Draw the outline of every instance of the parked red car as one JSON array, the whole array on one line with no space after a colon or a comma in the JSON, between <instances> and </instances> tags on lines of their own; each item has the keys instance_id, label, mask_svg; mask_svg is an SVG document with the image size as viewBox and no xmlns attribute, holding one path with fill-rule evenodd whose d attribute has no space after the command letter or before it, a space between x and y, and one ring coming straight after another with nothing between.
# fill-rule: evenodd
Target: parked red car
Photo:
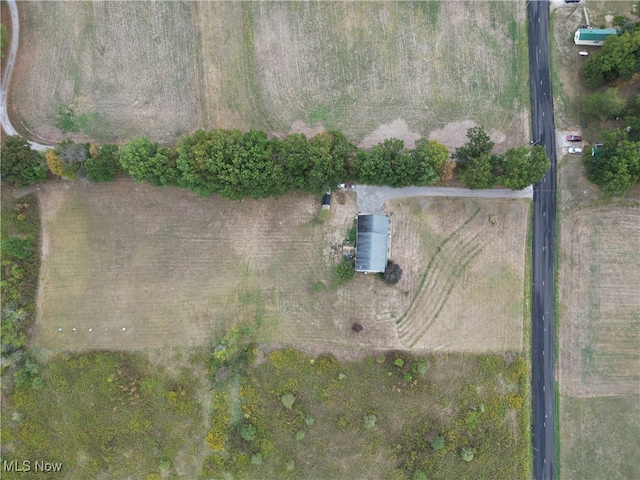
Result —
<instances>
[{"instance_id":1,"label":"parked red car","mask_svg":"<svg viewBox=\"0 0 640 480\"><path fill-rule=\"evenodd\" d=\"M582 141L582 137L580 135L570 134L571 135L567 135L566 139L567 141L576 142Z\"/></svg>"}]
</instances>

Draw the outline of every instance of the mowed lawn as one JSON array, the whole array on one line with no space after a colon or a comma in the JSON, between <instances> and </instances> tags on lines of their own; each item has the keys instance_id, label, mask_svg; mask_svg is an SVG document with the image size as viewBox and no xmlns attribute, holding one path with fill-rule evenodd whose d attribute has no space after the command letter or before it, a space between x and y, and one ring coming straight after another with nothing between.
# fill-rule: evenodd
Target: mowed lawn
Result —
<instances>
[{"instance_id":1,"label":"mowed lawn","mask_svg":"<svg viewBox=\"0 0 640 480\"><path fill-rule=\"evenodd\" d=\"M127 140L140 135L168 144L194 128L258 128L274 134L320 127L339 129L357 143L379 127L400 120L413 135L424 136L451 123L470 121L483 125L506 145L525 144L529 134L527 116L529 100L525 6L522 2L426 2L25 2L21 5L22 41L10 100L17 125L49 142L66 138L56 126L60 108L73 107L82 132L74 134L75 140Z\"/></svg>"},{"instance_id":2,"label":"mowed lawn","mask_svg":"<svg viewBox=\"0 0 640 480\"><path fill-rule=\"evenodd\" d=\"M637 256L640 249L640 187L631 188L624 199L602 200L602 193L585 179L580 170L580 162L573 159L562 159L559 167L561 196L559 262L559 329L560 453L562 478L581 480L606 478L623 479L640 478L640 465L637 460L637 452L640 447L640 413L638 398L640 387L640 263Z\"/></svg>"},{"instance_id":3,"label":"mowed lawn","mask_svg":"<svg viewBox=\"0 0 640 480\"><path fill-rule=\"evenodd\" d=\"M324 223L318 221L319 198L300 194L277 199L235 202L213 196L204 198L176 189L152 187L123 180L110 184L48 184L41 192L43 232L43 256L40 280L38 325L35 344L40 347L87 348L138 348L205 344L235 323L256 323L262 341L354 348L405 348L413 350L485 352L521 351L523 322L528 318L523 302L525 249L529 203L523 200L423 199L388 205L392 223L391 255L406 271L398 285L388 286L374 276L359 274L348 284L338 286L333 271L341 257L341 245L357 213L354 193L344 193L333 202L332 217ZM350 329L355 321L365 328L358 334ZM313 286L322 281L322 291Z\"/></svg>"}]
</instances>

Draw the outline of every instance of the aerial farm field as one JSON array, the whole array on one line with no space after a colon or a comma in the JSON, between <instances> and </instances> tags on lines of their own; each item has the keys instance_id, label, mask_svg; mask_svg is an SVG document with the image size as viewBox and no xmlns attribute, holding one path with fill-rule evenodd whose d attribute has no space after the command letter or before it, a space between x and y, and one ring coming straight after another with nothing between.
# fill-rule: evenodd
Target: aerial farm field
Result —
<instances>
[{"instance_id":1,"label":"aerial farm field","mask_svg":"<svg viewBox=\"0 0 640 480\"><path fill-rule=\"evenodd\" d=\"M140 134L168 144L193 128L259 128L273 134L299 131L312 132L323 126L342 130L351 140L368 145L389 136L407 139L409 146L416 137L431 135L451 147L464 142L464 130L473 123L484 125L499 149L522 144L528 139L528 83L525 5L521 2L430 2L25 2L20 4L24 31L12 89L12 113L19 127L43 140L56 141L65 137L55 126L62 108L73 107L79 129L76 139L125 140Z\"/></svg>"},{"instance_id":2,"label":"aerial farm field","mask_svg":"<svg viewBox=\"0 0 640 480\"><path fill-rule=\"evenodd\" d=\"M40 347L125 348L201 345L239 321L257 323L264 341L354 348L403 348L420 351L483 352L522 351L524 325L527 309L524 305L524 272L529 204L528 200L427 198L391 201L387 208L391 218L391 256L406 271L398 285L388 286L373 276L360 274L346 285L336 285L333 269L341 259L341 246L356 215L355 193L339 192L330 219L323 223L317 219L319 207L314 196L292 195L279 199L231 201L214 196L204 198L174 188L157 188L124 180L109 184L49 184L41 190L43 250L39 299L39 318L35 345ZM359 334L350 329L355 321L365 326Z\"/></svg>"}]
</instances>

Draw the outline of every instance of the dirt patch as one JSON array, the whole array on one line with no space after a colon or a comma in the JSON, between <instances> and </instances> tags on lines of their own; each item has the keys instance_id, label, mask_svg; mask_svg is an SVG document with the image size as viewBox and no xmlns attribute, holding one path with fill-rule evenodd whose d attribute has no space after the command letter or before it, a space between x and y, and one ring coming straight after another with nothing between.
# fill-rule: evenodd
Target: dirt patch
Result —
<instances>
[{"instance_id":1,"label":"dirt patch","mask_svg":"<svg viewBox=\"0 0 640 480\"><path fill-rule=\"evenodd\" d=\"M314 137L316 135L324 131L325 127L322 125L315 125L313 126L307 125L304 121L298 120L292 124L289 134L302 133L308 138Z\"/></svg>"},{"instance_id":2,"label":"dirt patch","mask_svg":"<svg viewBox=\"0 0 640 480\"><path fill-rule=\"evenodd\" d=\"M476 122L469 120L465 120L463 121L453 122L446 125L445 127L431 131L428 137L430 139L438 141L448 147L450 151L452 151L459 147L463 146L467 141L466 133L468 129L477 126Z\"/></svg>"},{"instance_id":3,"label":"dirt patch","mask_svg":"<svg viewBox=\"0 0 640 480\"><path fill-rule=\"evenodd\" d=\"M411 149L415 147L415 143L421 136L415 132L411 132L406 122L403 119L399 118L390 123L378 126L375 130L364 138L359 145L360 148L368 149L377 144L381 143L387 139L394 138L399 139L404 141L405 147Z\"/></svg>"}]
</instances>

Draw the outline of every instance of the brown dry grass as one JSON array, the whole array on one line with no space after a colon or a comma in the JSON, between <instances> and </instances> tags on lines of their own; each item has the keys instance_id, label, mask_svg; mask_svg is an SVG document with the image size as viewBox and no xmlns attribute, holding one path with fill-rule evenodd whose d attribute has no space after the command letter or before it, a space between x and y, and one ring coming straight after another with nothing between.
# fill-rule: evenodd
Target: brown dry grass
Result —
<instances>
[{"instance_id":1,"label":"brown dry grass","mask_svg":"<svg viewBox=\"0 0 640 480\"><path fill-rule=\"evenodd\" d=\"M377 141L390 136L404 136L410 145L414 137L462 120L474 121L505 140L505 147L528 143L528 82L524 4L513 2L101 2L24 2L21 6L24 33L10 101L17 125L30 134L48 141L60 141L64 136L54 126L58 105L73 105L78 113L94 115L76 140L126 140L141 134L168 144L195 127L259 128L277 136L305 126L311 130L320 126L342 130L356 144L372 134Z\"/></svg>"},{"instance_id":2,"label":"brown dry grass","mask_svg":"<svg viewBox=\"0 0 640 480\"><path fill-rule=\"evenodd\" d=\"M203 344L233 323L255 321L260 325L259 336L265 342L319 345L334 349L408 348L414 350L468 351L520 351L522 347L524 264L528 201L447 199L416 200L388 206L392 217L392 255L407 272L398 285L391 288L372 276L359 275L346 285L336 287L332 269L339 262L342 242L356 214L355 194L344 192L344 205L334 201L331 218L322 224L315 220L319 209L318 198L296 194L277 200L232 202L215 196L201 198L182 190L157 188L125 181L102 185L48 184L41 190L43 233L43 251L36 346L47 348L138 348ZM328 287L319 293L311 287L320 280ZM366 328L355 334L350 326L357 321ZM426 283L420 289L422 277L433 258ZM464 256L472 241L475 255ZM499 225L490 225L489 216L498 217ZM413 306L399 325L395 325L411 305Z\"/></svg>"},{"instance_id":3,"label":"brown dry grass","mask_svg":"<svg viewBox=\"0 0 640 480\"><path fill-rule=\"evenodd\" d=\"M48 141L59 141L66 137L55 126L58 106L73 106L77 114L87 114L91 119L79 134L71 135L76 140L96 139L102 141L125 139L143 135L155 140L169 143L198 126L199 114L198 87L196 71L197 57L197 44L193 26L195 5L187 2L124 2L96 1L92 2L20 2L21 43L12 83L10 100L16 125L34 137Z\"/></svg>"},{"instance_id":4,"label":"brown dry grass","mask_svg":"<svg viewBox=\"0 0 640 480\"><path fill-rule=\"evenodd\" d=\"M406 294L407 301L402 312L397 316L399 345L405 348L421 349L433 351L463 351L476 352L522 351L524 270L528 215L530 202L525 200L443 198L397 199L386 206L392 217L392 256L405 270L399 286ZM490 220L494 215L498 222L495 226Z\"/></svg>"},{"instance_id":5,"label":"brown dry grass","mask_svg":"<svg viewBox=\"0 0 640 480\"><path fill-rule=\"evenodd\" d=\"M640 317L638 313L640 306L640 266L637 253L640 249L640 185L632 186L623 199L605 200L601 191L587 180L582 158L566 154L564 134L581 131L580 100L588 93L579 82L579 70L584 59L578 56L572 37L576 27L583 22L582 6L569 16L573 8L561 8L554 15L555 48L553 52L555 107L555 117L558 125L566 130L557 134L558 146L559 237L558 254L558 316L560 411L560 465L563 479L640 478L637 451L640 446L640 413L638 399L640 392ZM610 2L594 1L587 4L591 25L598 26L605 22L606 15L629 15L632 2ZM581 130L586 142L600 141L600 128L612 129L620 125L589 122L588 127Z\"/></svg>"}]
</instances>

